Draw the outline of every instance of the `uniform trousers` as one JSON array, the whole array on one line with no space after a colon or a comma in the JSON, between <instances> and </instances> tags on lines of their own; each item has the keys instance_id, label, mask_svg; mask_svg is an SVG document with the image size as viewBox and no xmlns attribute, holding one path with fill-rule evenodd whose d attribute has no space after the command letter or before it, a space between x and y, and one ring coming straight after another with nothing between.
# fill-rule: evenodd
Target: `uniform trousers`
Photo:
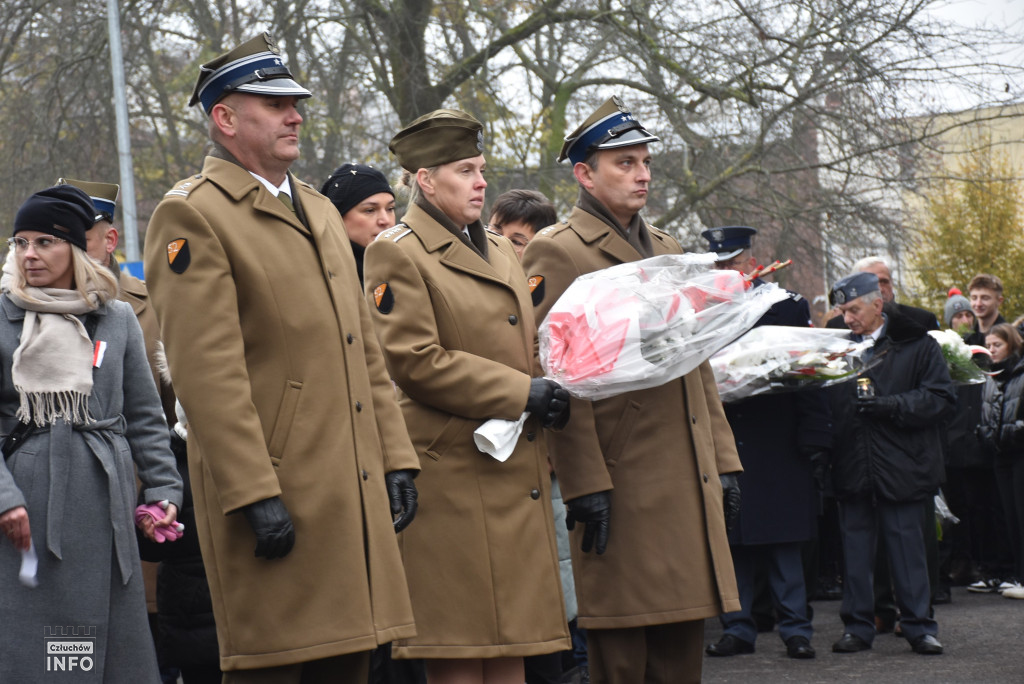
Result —
<instances>
[{"instance_id":1,"label":"uniform trousers","mask_svg":"<svg viewBox=\"0 0 1024 684\"><path fill-rule=\"evenodd\" d=\"M814 631L807 613L807 602L802 559L802 542L779 544L730 546L741 603L741 610L724 614L721 618L725 634L730 634L753 645L757 636L757 625L752 613L756 592L756 576L759 569L764 568L768 573L768 582L777 615L777 623L780 637L785 641L794 636L802 636L810 640Z\"/></svg>"},{"instance_id":2,"label":"uniform trousers","mask_svg":"<svg viewBox=\"0 0 1024 684\"><path fill-rule=\"evenodd\" d=\"M879 500L873 502L867 497L841 501L839 505L840 526L843 540L845 570L841 614L846 631L871 644L875 635L873 577L877 544L883 543L889 555L892 580L901 614L901 626L904 636L911 642L926 634L937 635L937 623L929 617L930 589L922 524L923 507L920 501L898 503Z\"/></svg>"},{"instance_id":3,"label":"uniform trousers","mask_svg":"<svg viewBox=\"0 0 1024 684\"><path fill-rule=\"evenodd\" d=\"M365 651L284 666L242 670L225 671L221 684L366 684L369 677L370 651Z\"/></svg>"},{"instance_id":4,"label":"uniform trousers","mask_svg":"<svg viewBox=\"0 0 1024 684\"><path fill-rule=\"evenodd\" d=\"M699 683L702 677L704 620L690 621L631 628L611 629L587 629L590 681L595 684L678 684Z\"/></svg>"}]
</instances>

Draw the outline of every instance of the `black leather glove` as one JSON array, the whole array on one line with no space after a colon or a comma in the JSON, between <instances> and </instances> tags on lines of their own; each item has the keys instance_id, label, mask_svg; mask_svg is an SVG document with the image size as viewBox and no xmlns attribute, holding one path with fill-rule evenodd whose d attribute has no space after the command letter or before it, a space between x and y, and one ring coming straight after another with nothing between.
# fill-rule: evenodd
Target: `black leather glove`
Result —
<instances>
[{"instance_id":1,"label":"black leather glove","mask_svg":"<svg viewBox=\"0 0 1024 684\"><path fill-rule=\"evenodd\" d=\"M566 390L553 381L545 378L532 378L529 393L525 410L538 417L545 428L560 429L564 427L569 418L569 395Z\"/></svg>"},{"instance_id":2,"label":"black leather glove","mask_svg":"<svg viewBox=\"0 0 1024 684\"><path fill-rule=\"evenodd\" d=\"M419 472L414 470L398 470L390 472L385 475L385 480L389 498L392 516L399 516L393 519L394 528L396 533L400 532L408 526L414 518L417 510L418 493L413 480Z\"/></svg>"},{"instance_id":3,"label":"black leather glove","mask_svg":"<svg viewBox=\"0 0 1024 684\"><path fill-rule=\"evenodd\" d=\"M566 525L569 530L574 529L576 520L585 524L581 548L582 552L590 552L596 545L596 552L599 556L604 553L607 546L610 525L611 491L602 491L575 498L566 502L567 512Z\"/></svg>"},{"instance_id":4,"label":"black leather glove","mask_svg":"<svg viewBox=\"0 0 1024 684\"><path fill-rule=\"evenodd\" d=\"M803 452L810 462L815 487L819 491L824 491L827 486L827 478L829 459L829 452L818 448L807 448Z\"/></svg>"},{"instance_id":5,"label":"black leather glove","mask_svg":"<svg viewBox=\"0 0 1024 684\"><path fill-rule=\"evenodd\" d=\"M867 416L890 419L894 417L896 413L897 405L896 398L892 396L878 396L874 397L859 397L857 400L857 409L858 413Z\"/></svg>"},{"instance_id":6,"label":"black leather glove","mask_svg":"<svg viewBox=\"0 0 1024 684\"><path fill-rule=\"evenodd\" d=\"M736 473L720 474L720 480L723 491L723 499L725 522L728 531L732 529L739 515L741 504L741 494L738 477Z\"/></svg>"},{"instance_id":7,"label":"black leather glove","mask_svg":"<svg viewBox=\"0 0 1024 684\"><path fill-rule=\"evenodd\" d=\"M275 496L247 505L241 509L256 537L255 556L270 559L282 558L290 552L295 543L295 530L289 514L279 497Z\"/></svg>"}]
</instances>

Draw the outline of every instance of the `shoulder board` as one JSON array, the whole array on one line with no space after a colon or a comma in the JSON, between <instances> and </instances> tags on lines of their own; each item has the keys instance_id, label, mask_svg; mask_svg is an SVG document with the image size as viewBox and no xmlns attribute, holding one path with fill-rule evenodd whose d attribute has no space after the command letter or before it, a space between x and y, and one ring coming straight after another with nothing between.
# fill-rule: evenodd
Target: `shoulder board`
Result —
<instances>
[{"instance_id":1,"label":"shoulder board","mask_svg":"<svg viewBox=\"0 0 1024 684\"><path fill-rule=\"evenodd\" d=\"M164 197L186 197L207 179L200 174L178 182L172 189L165 193Z\"/></svg>"},{"instance_id":2,"label":"shoulder board","mask_svg":"<svg viewBox=\"0 0 1024 684\"><path fill-rule=\"evenodd\" d=\"M303 186L312 190L317 191L312 185L305 181L299 179L292 176L292 180L299 185Z\"/></svg>"},{"instance_id":3,"label":"shoulder board","mask_svg":"<svg viewBox=\"0 0 1024 684\"><path fill-rule=\"evenodd\" d=\"M381 233L377 236L376 240L389 240L396 242L407 235L412 232L405 223L400 223L395 226Z\"/></svg>"},{"instance_id":4,"label":"shoulder board","mask_svg":"<svg viewBox=\"0 0 1024 684\"><path fill-rule=\"evenodd\" d=\"M802 300L803 298L801 294L790 291L789 291L794 302L798 302Z\"/></svg>"},{"instance_id":5,"label":"shoulder board","mask_svg":"<svg viewBox=\"0 0 1024 684\"><path fill-rule=\"evenodd\" d=\"M660 229L656 227L649 223L644 222L647 227L649 234L653 237L663 241L672 237L667 232Z\"/></svg>"},{"instance_id":6,"label":"shoulder board","mask_svg":"<svg viewBox=\"0 0 1024 684\"><path fill-rule=\"evenodd\" d=\"M565 222L554 224L543 229L537 233L537 236L541 236L550 237L567 228L569 224Z\"/></svg>"}]
</instances>

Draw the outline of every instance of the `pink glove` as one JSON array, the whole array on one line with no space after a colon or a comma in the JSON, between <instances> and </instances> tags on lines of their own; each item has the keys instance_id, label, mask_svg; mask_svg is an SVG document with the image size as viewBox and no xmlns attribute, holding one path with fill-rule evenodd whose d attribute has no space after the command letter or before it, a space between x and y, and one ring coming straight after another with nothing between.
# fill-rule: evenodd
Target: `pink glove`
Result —
<instances>
[{"instance_id":1,"label":"pink glove","mask_svg":"<svg viewBox=\"0 0 1024 684\"><path fill-rule=\"evenodd\" d=\"M137 507L135 513L135 524L140 527L143 519L148 516L152 519L154 523L163 520L167 514L158 504L145 504ZM176 522L169 526L154 526L154 535L158 543L162 543L166 541L175 541L183 535L185 527L180 523Z\"/></svg>"}]
</instances>

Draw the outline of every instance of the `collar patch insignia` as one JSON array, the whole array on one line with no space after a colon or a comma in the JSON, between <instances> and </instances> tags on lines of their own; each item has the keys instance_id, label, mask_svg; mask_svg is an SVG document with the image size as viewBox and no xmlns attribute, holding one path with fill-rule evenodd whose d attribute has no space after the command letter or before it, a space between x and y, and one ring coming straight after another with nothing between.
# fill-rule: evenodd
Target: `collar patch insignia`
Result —
<instances>
[{"instance_id":1,"label":"collar patch insignia","mask_svg":"<svg viewBox=\"0 0 1024 684\"><path fill-rule=\"evenodd\" d=\"M167 246L167 253L168 263L172 271L181 275L190 266L190 250L186 239L181 238L169 242Z\"/></svg>"}]
</instances>

